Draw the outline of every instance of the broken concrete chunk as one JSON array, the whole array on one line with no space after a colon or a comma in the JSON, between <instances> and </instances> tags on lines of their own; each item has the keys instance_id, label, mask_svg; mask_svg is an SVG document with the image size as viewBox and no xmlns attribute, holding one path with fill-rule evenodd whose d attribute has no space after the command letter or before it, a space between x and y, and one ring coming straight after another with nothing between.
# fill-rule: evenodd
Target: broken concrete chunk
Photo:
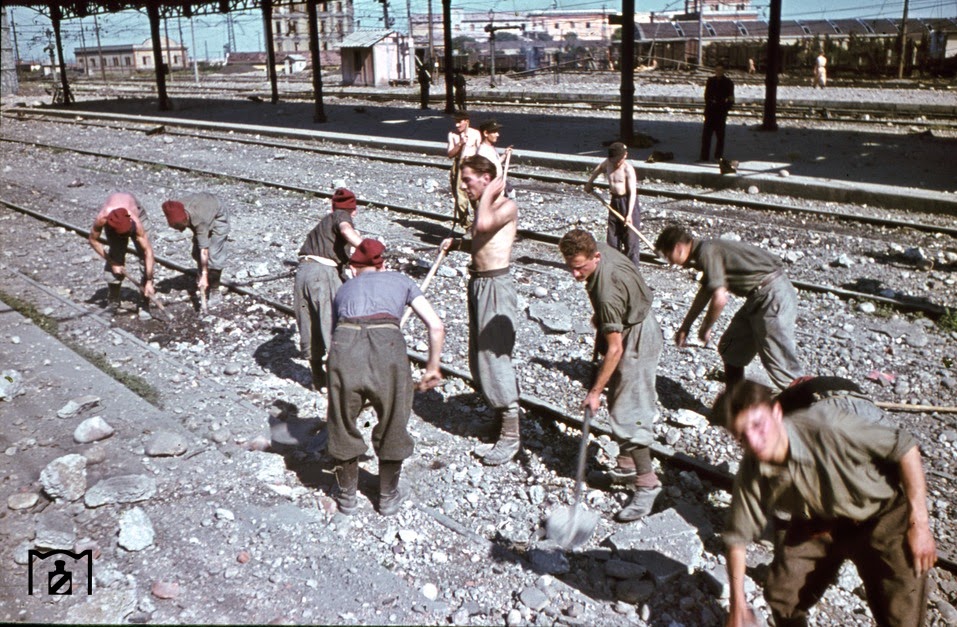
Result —
<instances>
[{"instance_id":1,"label":"broken concrete chunk","mask_svg":"<svg viewBox=\"0 0 957 627\"><path fill-rule=\"evenodd\" d=\"M86 473L86 458L77 454L70 454L51 461L40 474L40 482L45 492L55 500L70 501L75 501L83 496L87 488Z\"/></svg>"},{"instance_id":2,"label":"broken concrete chunk","mask_svg":"<svg viewBox=\"0 0 957 627\"><path fill-rule=\"evenodd\" d=\"M58 417L63 418L71 418L83 411L99 404L101 398L94 396L84 396L75 399L71 399L66 405L57 412Z\"/></svg>"},{"instance_id":3,"label":"broken concrete chunk","mask_svg":"<svg viewBox=\"0 0 957 627\"><path fill-rule=\"evenodd\" d=\"M98 507L105 504L114 503L130 503L150 499L156 492L156 483L154 479L143 475L124 475L105 479L96 484L86 493L84 501L88 507Z\"/></svg>"}]
</instances>

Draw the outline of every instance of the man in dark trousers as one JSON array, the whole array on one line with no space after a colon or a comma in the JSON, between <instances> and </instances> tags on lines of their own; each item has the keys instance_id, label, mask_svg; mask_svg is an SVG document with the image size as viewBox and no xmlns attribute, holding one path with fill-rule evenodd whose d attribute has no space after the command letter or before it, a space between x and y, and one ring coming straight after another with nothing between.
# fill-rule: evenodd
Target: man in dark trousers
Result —
<instances>
[{"instance_id":1,"label":"man in dark trousers","mask_svg":"<svg viewBox=\"0 0 957 627\"><path fill-rule=\"evenodd\" d=\"M120 306L122 280L128 277L125 261L129 240L133 239L136 252L143 262L143 278L141 290L147 300L155 294L154 279L154 255L147 231L149 223L146 211L132 194L121 192L110 195L100 208L92 226L88 240L92 248L105 261L104 272L108 287L107 307L115 310ZM103 232L106 236L108 248L104 248L99 239Z\"/></svg>"},{"instance_id":2,"label":"man in dark trousers","mask_svg":"<svg viewBox=\"0 0 957 627\"><path fill-rule=\"evenodd\" d=\"M836 579L844 559L851 559L863 581L868 604L878 626L922 626L925 614L927 573L936 561L936 546L929 524L925 478L916 439L906 432L859 414L854 407L816 402L805 408L786 410L770 388L745 380L718 396L712 413L722 418L731 434L746 450L734 483L728 527L723 534L728 553L727 564L730 591L729 626L757 625L745 598L746 545L760 537L767 524L774 523L776 548L765 586L765 597L777 627L805 627L808 623L807 613Z\"/></svg>"},{"instance_id":3,"label":"man in dark trousers","mask_svg":"<svg viewBox=\"0 0 957 627\"><path fill-rule=\"evenodd\" d=\"M431 75L428 70L424 61L418 65L417 77L420 87L420 108L424 110L429 108L429 97L431 82Z\"/></svg>"},{"instance_id":4,"label":"man in dark trousers","mask_svg":"<svg viewBox=\"0 0 957 627\"><path fill-rule=\"evenodd\" d=\"M342 282L342 275L349 258L347 246L357 247L361 241L359 233L355 230L353 221L357 212L357 204L355 194L346 188L338 188L332 195L332 211L324 216L308 235L299 252L299 265L296 272L294 288L294 306L300 338L301 357L310 363L314 389L319 390L325 385L323 362L332 340L333 324L333 299Z\"/></svg>"},{"instance_id":5,"label":"man in dark trousers","mask_svg":"<svg viewBox=\"0 0 957 627\"><path fill-rule=\"evenodd\" d=\"M465 77L460 71L455 71L453 78L454 97L456 105L458 111L462 112L467 111L467 106L466 102L467 94L467 85Z\"/></svg>"},{"instance_id":6,"label":"man in dark trousers","mask_svg":"<svg viewBox=\"0 0 957 627\"><path fill-rule=\"evenodd\" d=\"M758 354L775 386L783 390L804 373L797 356L795 333L797 310L797 293L786 274L781 260L764 250L745 243L719 239L696 240L681 226L669 226L662 231L655 243L656 250L672 264L702 271L701 285L675 338L676 346L683 347L694 322L707 306L707 312L699 328L698 338L706 344L710 342L711 330L727 303L729 293L746 299L744 305L735 314L717 345L724 364L726 384L729 388L742 379L747 365Z\"/></svg>"},{"instance_id":7,"label":"man in dark trousers","mask_svg":"<svg viewBox=\"0 0 957 627\"><path fill-rule=\"evenodd\" d=\"M424 375L416 387L420 390L430 389L441 381L440 359L444 338L444 325L417 285L404 274L383 270L384 246L376 240L364 239L349 259L356 276L341 287L334 300L336 324L328 360L329 368L328 452L337 462L336 474L339 490L335 497L341 514L351 515L357 506L358 458L366 452L367 448L356 422L365 402L369 402L376 412L378 421L371 434L372 444L379 461L379 512L383 515L392 515L398 512L407 491L399 486L402 462L413 453L414 444L407 427L412 408L413 385L405 341L399 323L406 306L410 306L427 327L429 338L429 355Z\"/></svg>"},{"instance_id":8,"label":"man in dark trousers","mask_svg":"<svg viewBox=\"0 0 957 627\"><path fill-rule=\"evenodd\" d=\"M724 153L725 133L727 116L734 103L734 82L724 74L724 67L722 63L718 63L714 69L714 75L707 80L704 97L705 103L704 120L699 161L710 161L711 134L716 136L716 144L714 156L715 160L721 160Z\"/></svg>"},{"instance_id":9,"label":"man in dark trousers","mask_svg":"<svg viewBox=\"0 0 957 627\"><path fill-rule=\"evenodd\" d=\"M595 379L583 402L584 407L594 413L599 409L601 395L607 385L607 397L613 435L623 443L616 471L621 476L630 477L635 489L629 504L615 516L619 522L631 522L649 514L662 488L652 465L649 447L654 440L653 424L657 413L656 372L663 345L662 332L651 309L653 298L650 290L634 263L627 257L606 244L598 244L590 233L577 229L565 233L559 243L559 248L574 278L584 284L595 313L595 321L607 347Z\"/></svg>"},{"instance_id":10,"label":"man in dark trousers","mask_svg":"<svg viewBox=\"0 0 957 627\"><path fill-rule=\"evenodd\" d=\"M203 192L182 196L179 200L169 200L163 203L162 207L169 225L176 230L183 231L188 228L193 232L192 243L192 256L198 266L197 287L201 300L205 300L208 288L211 306L219 304L222 298L219 288L222 273L227 261L227 248L226 244L230 229L229 215L227 210L213 194Z\"/></svg>"}]
</instances>

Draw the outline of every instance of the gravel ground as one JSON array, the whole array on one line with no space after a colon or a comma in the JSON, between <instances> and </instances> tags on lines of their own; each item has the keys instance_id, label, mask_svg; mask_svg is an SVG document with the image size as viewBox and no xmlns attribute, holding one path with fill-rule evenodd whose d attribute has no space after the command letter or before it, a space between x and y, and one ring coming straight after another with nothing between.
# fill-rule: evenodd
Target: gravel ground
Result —
<instances>
[{"instance_id":1,"label":"gravel ground","mask_svg":"<svg viewBox=\"0 0 957 627\"><path fill-rule=\"evenodd\" d=\"M481 542L473 547L419 509L407 508L394 522L378 518L367 504L346 531L349 542L419 589L436 584L443 609L422 616L422 622L495 623L517 610L519 622L615 624L626 618L637 624L713 624L722 613L701 571L654 597L637 601L623 581L609 574L609 550L599 542L616 530L609 518L625 493L589 490L586 501L604 516L599 531L582 553L570 556L570 569L555 582L506 557L490 565ZM203 188L227 199L233 214L233 264L227 276L281 302L291 303L291 279L286 276L302 238L328 203L293 193L155 167L7 144L3 159L3 198L88 228L94 209L111 189L134 190L153 215L155 252L189 266L187 238L163 226L158 206L171 193ZM574 465L576 432L554 424L525 420L523 463L493 470L477 466L468 451L489 438L487 409L463 382L452 379L442 390L418 398L413 426L420 445L408 472L420 504L458 521L484 541L530 559L539 541L538 521L567 494ZM2 135L105 150L329 190L344 183L375 208L360 210L357 228L382 238L392 250L392 266L421 277L447 227L384 210L389 203L447 212L446 173L432 168L387 165L356 157L314 157L301 152L5 119ZM954 243L951 238L716 206L643 198L643 227L651 236L673 219L687 222L702 236L741 237L783 255L794 279L877 292L884 290L955 307ZM175 326L129 314L113 321L188 368L207 375L264 412L277 401L291 404L303 418L322 417L325 399L307 391L308 370L295 356L295 324L266 306L233 294L211 316L197 317L185 293L189 280L160 268L157 287L178 319ZM818 294L801 293L799 343L810 372L848 376L861 382L876 399L954 406L957 334L922 318ZM553 247L520 241L514 255L522 308L550 304L570 330L550 333L529 318L521 321L516 358L524 392L573 409L583 396L592 339L587 298L564 270ZM676 420L682 408L703 412L720 387L718 356L699 347L680 351L668 345L659 371L660 441L680 451L733 468L740 452L723 432L680 425ZM85 242L3 210L3 264L93 308L103 299L98 266ZM943 548L953 546L955 426L953 414L897 413L891 418L917 433L927 457L935 531ZM568 186L518 185L522 227L559 233L576 224L599 232L604 219L598 206L587 210ZM444 362L465 370L464 256L453 254L429 293L450 330ZM691 508L712 528L719 528L729 497L691 474L665 469L666 506ZM651 266L642 269L655 291L658 318L670 340L694 293L693 277L686 272ZM819 624L871 624L851 577L829 593L817 618ZM329 478L306 480L319 458L304 455L290 463L304 485L327 491ZM592 448L594 469L613 462L616 445L599 437ZM704 567L722 568L718 538L704 531ZM955 602L953 582L943 576L934 621L945 621L944 605ZM539 612L524 594L531 586L553 599ZM169 404L185 381L158 382ZM424 349L424 333L414 324L407 337L411 348ZM254 441L257 425L235 426L235 436ZM31 257L16 255L22 241L36 241ZM375 614L359 613L355 622L382 622ZM95 344L95 335L81 329L75 339ZM768 558L759 546L752 555L754 566ZM186 427L203 434L205 427L183 420ZM152 620L175 620L163 610ZM192 619L209 623L212 614L200 614ZM374 461L363 464L374 475Z\"/></svg>"}]
</instances>

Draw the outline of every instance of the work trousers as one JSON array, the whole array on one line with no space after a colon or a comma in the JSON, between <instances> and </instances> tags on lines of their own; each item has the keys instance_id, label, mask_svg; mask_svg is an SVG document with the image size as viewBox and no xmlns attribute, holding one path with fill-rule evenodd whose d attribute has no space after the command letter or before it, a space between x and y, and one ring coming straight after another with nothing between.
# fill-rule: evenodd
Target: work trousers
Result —
<instances>
[{"instance_id":1,"label":"work trousers","mask_svg":"<svg viewBox=\"0 0 957 627\"><path fill-rule=\"evenodd\" d=\"M711 138L712 134L716 137L716 142L714 158L719 159L723 157L724 150L727 113L719 113L705 114L701 143L700 160L705 161L709 160L710 156Z\"/></svg>"},{"instance_id":2,"label":"work trousers","mask_svg":"<svg viewBox=\"0 0 957 627\"><path fill-rule=\"evenodd\" d=\"M854 563L864 584L868 604L878 625L882 627L917 627L923 623L926 609L926 574L918 578L914 573L907 546L908 508L906 498L900 493L873 518L859 523L845 519L836 521L796 520L784 524L785 528L777 532L775 555L765 589L765 596L778 626L807 626L807 610L817 602L835 579L844 560L849 559Z\"/></svg>"},{"instance_id":3,"label":"work trousers","mask_svg":"<svg viewBox=\"0 0 957 627\"><path fill-rule=\"evenodd\" d=\"M606 393L609 409L612 432L620 441L630 443L623 448L635 446L648 447L654 440L653 424L657 414L656 372L663 346L662 332L654 314L650 312L645 320L624 330L622 335L623 353L618 366L610 379Z\"/></svg>"},{"instance_id":4,"label":"work trousers","mask_svg":"<svg viewBox=\"0 0 957 627\"><path fill-rule=\"evenodd\" d=\"M726 365L745 368L755 356L759 356L770 378L778 388L784 389L796 378L804 374L797 356L795 340L795 328L797 312L797 292L787 277L782 274L766 285L754 289L748 296L743 306L736 312L719 342L718 351Z\"/></svg>"},{"instance_id":5,"label":"work trousers","mask_svg":"<svg viewBox=\"0 0 957 627\"><path fill-rule=\"evenodd\" d=\"M338 289L342 284L337 268L307 259L301 261L295 276L294 293L294 306L300 338L300 350L304 359L320 362L331 344L333 331L333 300Z\"/></svg>"},{"instance_id":6,"label":"work trousers","mask_svg":"<svg viewBox=\"0 0 957 627\"><path fill-rule=\"evenodd\" d=\"M638 267L640 260L640 242L636 233L626 226L624 222L609 212L607 222L606 241L609 246L624 254ZM623 216L627 217L628 211L628 197L612 195L610 205ZM633 218L634 228L640 228L640 208L637 198Z\"/></svg>"},{"instance_id":7,"label":"work trousers","mask_svg":"<svg viewBox=\"0 0 957 627\"><path fill-rule=\"evenodd\" d=\"M328 389L329 393L328 414L328 454L338 460L352 459L365 453L367 448L356 422L366 400L371 404L377 414L377 423L371 433L373 449L380 460L401 461L410 456L414 449L414 443L407 429L412 408L413 384L404 338L396 323L353 324L340 322L334 332L328 360Z\"/></svg>"},{"instance_id":8,"label":"work trousers","mask_svg":"<svg viewBox=\"0 0 957 627\"><path fill-rule=\"evenodd\" d=\"M209 241L209 269L214 270L223 270L228 260L228 253L226 244L230 229L229 219L224 209L214 220L210 228ZM198 264L200 260L200 250L197 238L194 233L193 240L192 257Z\"/></svg>"},{"instance_id":9,"label":"work trousers","mask_svg":"<svg viewBox=\"0 0 957 627\"><path fill-rule=\"evenodd\" d=\"M470 276L468 288L469 342L469 362L471 374L489 406L497 411L519 401L519 391L512 360L516 334L517 306L517 296L514 284L506 269L491 272L497 276L486 276L482 273L474 273Z\"/></svg>"}]
</instances>

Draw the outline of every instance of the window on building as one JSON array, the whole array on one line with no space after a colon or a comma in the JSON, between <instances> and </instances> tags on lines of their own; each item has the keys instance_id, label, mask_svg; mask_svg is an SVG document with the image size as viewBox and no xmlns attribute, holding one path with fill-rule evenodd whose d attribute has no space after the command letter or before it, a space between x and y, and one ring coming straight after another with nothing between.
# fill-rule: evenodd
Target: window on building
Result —
<instances>
[{"instance_id":1,"label":"window on building","mask_svg":"<svg viewBox=\"0 0 957 627\"><path fill-rule=\"evenodd\" d=\"M585 26L586 29L591 28L591 23L586 21Z\"/></svg>"},{"instance_id":2,"label":"window on building","mask_svg":"<svg viewBox=\"0 0 957 627\"><path fill-rule=\"evenodd\" d=\"M560 29L560 23L558 23L556 22L554 26L555 29Z\"/></svg>"},{"instance_id":3,"label":"window on building","mask_svg":"<svg viewBox=\"0 0 957 627\"><path fill-rule=\"evenodd\" d=\"M113 60L113 64L116 68L117 67L120 65L118 57L113 57L112 60Z\"/></svg>"},{"instance_id":4,"label":"window on building","mask_svg":"<svg viewBox=\"0 0 957 627\"><path fill-rule=\"evenodd\" d=\"M90 60L89 58L89 65L92 67L96 67L96 60L95 58L91 58Z\"/></svg>"},{"instance_id":5,"label":"window on building","mask_svg":"<svg viewBox=\"0 0 957 627\"><path fill-rule=\"evenodd\" d=\"M319 33L321 34L325 34L326 30L326 23L324 20L320 20L319 23Z\"/></svg>"},{"instance_id":6,"label":"window on building","mask_svg":"<svg viewBox=\"0 0 957 627\"><path fill-rule=\"evenodd\" d=\"M275 22L275 26L274 31L275 35L281 35L282 31L282 21L278 20L276 21Z\"/></svg>"},{"instance_id":7,"label":"window on building","mask_svg":"<svg viewBox=\"0 0 957 627\"><path fill-rule=\"evenodd\" d=\"M124 60L125 66L128 67L132 66L132 58L130 57L125 57Z\"/></svg>"},{"instance_id":8,"label":"window on building","mask_svg":"<svg viewBox=\"0 0 957 627\"><path fill-rule=\"evenodd\" d=\"M145 65L149 65L149 56L145 55L142 58L142 64Z\"/></svg>"},{"instance_id":9,"label":"window on building","mask_svg":"<svg viewBox=\"0 0 957 627\"><path fill-rule=\"evenodd\" d=\"M342 12L342 2L338 1L335 4L335 10L338 14Z\"/></svg>"},{"instance_id":10,"label":"window on building","mask_svg":"<svg viewBox=\"0 0 957 627\"><path fill-rule=\"evenodd\" d=\"M290 20L288 23L288 30L287 34L292 35L293 35L297 34L297 23L294 21Z\"/></svg>"},{"instance_id":11,"label":"window on building","mask_svg":"<svg viewBox=\"0 0 957 627\"><path fill-rule=\"evenodd\" d=\"M173 65L179 65L180 63L180 58L178 55L174 55L173 58Z\"/></svg>"},{"instance_id":12,"label":"window on building","mask_svg":"<svg viewBox=\"0 0 957 627\"><path fill-rule=\"evenodd\" d=\"M570 21L569 24L569 28L575 28L575 23Z\"/></svg>"},{"instance_id":13,"label":"window on building","mask_svg":"<svg viewBox=\"0 0 957 627\"><path fill-rule=\"evenodd\" d=\"M473 24L471 25L470 26L470 30L474 32L475 30L475 25Z\"/></svg>"}]
</instances>

